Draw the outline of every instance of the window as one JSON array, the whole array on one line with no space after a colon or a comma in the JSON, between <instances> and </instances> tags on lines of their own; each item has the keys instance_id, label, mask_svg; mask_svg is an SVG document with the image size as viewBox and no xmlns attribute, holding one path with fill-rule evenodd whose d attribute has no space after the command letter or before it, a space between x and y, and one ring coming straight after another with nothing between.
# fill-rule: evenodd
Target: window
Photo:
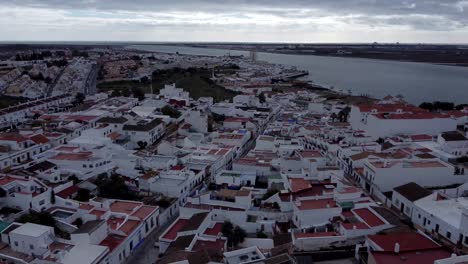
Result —
<instances>
[{"instance_id":1,"label":"window","mask_svg":"<svg viewBox=\"0 0 468 264\"><path fill-rule=\"evenodd\" d=\"M85 164L81 165L84 167L82 168L87 168L87 165Z\"/></svg>"},{"instance_id":2,"label":"window","mask_svg":"<svg viewBox=\"0 0 468 264\"><path fill-rule=\"evenodd\" d=\"M31 244L30 243L29 248L32 250L34 250L34 246Z\"/></svg>"},{"instance_id":3,"label":"window","mask_svg":"<svg viewBox=\"0 0 468 264\"><path fill-rule=\"evenodd\" d=\"M464 244L468 245L468 237L467 235L464 239Z\"/></svg>"},{"instance_id":4,"label":"window","mask_svg":"<svg viewBox=\"0 0 468 264\"><path fill-rule=\"evenodd\" d=\"M131 241L129 245L130 245L130 250L133 250L133 241Z\"/></svg>"},{"instance_id":5,"label":"window","mask_svg":"<svg viewBox=\"0 0 468 264\"><path fill-rule=\"evenodd\" d=\"M449 240L451 238L451 234L452 233L448 232L447 231L446 236Z\"/></svg>"},{"instance_id":6,"label":"window","mask_svg":"<svg viewBox=\"0 0 468 264\"><path fill-rule=\"evenodd\" d=\"M20 244L16 241L15 240L14 244L17 248L19 245Z\"/></svg>"},{"instance_id":7,"label":"window","mask_svg":"<svg viewBox=\"0 0 468 264\"><path fill-rule=\"evenodd\" d=\"M41 200L39 203L39 205L43 205L45 202L45 200Z\"/></svg>"}]
</instances>

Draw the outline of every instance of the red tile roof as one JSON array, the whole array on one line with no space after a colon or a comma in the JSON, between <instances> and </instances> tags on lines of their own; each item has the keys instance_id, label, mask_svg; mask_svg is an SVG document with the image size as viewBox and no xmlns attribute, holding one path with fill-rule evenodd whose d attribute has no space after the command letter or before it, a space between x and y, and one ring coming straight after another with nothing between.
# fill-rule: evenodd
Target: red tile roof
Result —
<instances>
[{"instance_id":1,"label":"red tile roof","mask_svg":"<svg viewBox=\"0 0 468 264\"><path fill-rule=\"evenodd\" d=\"M144 220L150 216L157 211L158 207L151 206L146 205L142 206L136 211L131 215L139 218L143 220Z\"/></svg>"},{"instance_id":2,"label":"red tile roof","mask_svg":"<svg viewBox=\"0 0 468 264\"><path fill-rule=\"evenodd\" d=\"M41 134L36 134L38 135L31 136L30 138L34 143L39 144L45 144L49 142L49 139L45 136Z\"/></svg>"},{"instance_id":3,"label":"red tile roof","mask_svg":"<svg viewBox=\"0 0 468 264\"><path fill-rule=\"evenodd\" d=\"M179 231L180 230L188 223L188 219L179 219L166 233L163 238L166 239L171 240L175 240Z\"/></svg>"},{"instance_id":4,"label":"red tile roof","mask_svg":"<svg viewBox=\"0 0 468 264\"><path fill-rule=\"evenodd\" d=\"M108 211L96 209L92 209L94 210L90 211L90 214L94 214L98 219L102 219L100 218Z\"/></svg>"},{"instance_id":5,"label":"red tile roof","mask_svg":"<svg viewBox=\"0 0 468 264\"><path fill-rule=\"evenodd\" d=\"M20 133L13 133L7 132L5 133L0 133L0 140L3 141L14 141L18 143L23 142L28 140L28 138L24 136L19 134Z\"/></svg>"},{"instance_id":6,"label":"red tile roof","mask_svg":"<svg viewBox=\"0 0 468 264\"><path fill-rule=\"evenodd\" d=\"M371 227L374 227L386 224L381 220L381 219L368 209L366 208L360 208L362 209L357 209L353 210L354 213L362 219L365 223Z\"/></svg>"},{"instance_id":7,"label":"red tile roof","mask_svg":"<svg viewBox=\"0 0 468 264\"><path fill-rule=\"evenodd\" d=\"M125 241L126 237L112 234L112 235L107 236L100 244L101 246L105 246L108 247L110 252L111 252L121 244L121 243Z\"/></svg>"},{"instance_id":8,"label":"red tile roof","mask_svg":"<svg viewBox=\"0 0 468 264\"><path fill-rule=\"evenodd\" d=\"M73 185L57 193L56 195L64 199L66 199L70 197L78 191L79 187L75 185Z\"/></svg>"},{"instance_id":9,"label":"red tile roof","mask_svg":"<svg viewBox=\"0 0 468 264\"><path fill-rule=\"evenodd\" d=\"M225 246L227 240L222 239L218 239L214 241L202 240L198 239L192 249L193 251L197 251L207 249L213 249L217 250L222 251L224 250Z\"/></svg>"},{"instance_id":10,"label":"red tile roof","mask_svg":"<svg viewBox=\"0 0 468 264\"><path fill-rule=\"evenodd\" d=\"M312 187L312 186L309 181L306 180L302 178L290 178L289 180L292 192L297 192Z\"/></svg>"},{"instance_id":11,"label":"red tile roof","mask_svg":"<svg viewBox=\"0 0 468 264\"><path fill-rule=\"evenodd\" d=\"M438 244L426 237L418 233L414 232L401 232L399 233L392 233L384 235L376 235L368 236L368 239L373 242L384 251L390 252L394 252L395 245L397 242L400 246L400 252L421 250L434 249L441 248Z\"/></svg>"},{"instance_id":12,"label":"red tile roof","mask_svg":"<svg viewBox=\"0 0 468 264\"><path fill-rule=\"evenodd\" d=\"M130 219L126 221L119 229L121 231L128 235L129 235L140 225L141 221L135 220L130 220Z\"/></svg>"},{"instance_id":13,"label":"red tile roof","mask_svg":"<svg viewBox=\"0 0 468 264\"><path fill-rule=\"evenodd\" d=\"M121 213L130 214L138 207L142 206L144 204L140 202L122 201L115 201L110 205L110 209L112 212L116 212Z\"/></svg>"},{"instance_id":14,"label":"red tile roof","mask_svg":"<svg viewBox=\"0 0 468 264\"><path fill-rule=\"evenodd\" d=\"M224 224L220 223L216 223L213 228L207 228L204 233L204 234L213 236L217 236L220 232L221 234L222 226Z\"/></svg>"},{"instance_id":15,"label":"red tile roof","mask_svg":"<svg viewBox=\"0 0 468 264\"><path fill-rule=\"evenodd\" d=\"M298 208L301 210L308 210L321 209L337 207L336 201L335 201L332 199L322 199L318 200L303 200Z\"/></svg>"},{"instance_id":16,"label":"red tile roof","mask_svg":"<svg viewBox=\"0 0 468 264\"><path fill-rule=\"evenodd\" d=\"M75 161L79 161L88 160L92 155L92 153L90 152L69 153L67 153L61 152L63 153L59 153L50 159L57 160L62 160Z\"/></svg>"},{"instance_id":17,"label":"red tile roof","mask_svg":"<svg viewBox=\"0 0 468 264\"><path fill-rule=\"evenodd\" d=\"M355 228L358 229L369 229L369 226L364 223L358 222L360 223L343 223L340 225L344 226L342 227L348 230L351 230Z\"/></svg>"},{"instance_id":18,"label":"red tile roof","mask_svg":"<svg viewBox=\"0 0 468 264\"><path fill-rule=\"evenodd\" d=\"M376 264L396 264L421 263L419 264L432 263L436 260L447 258L451 256L451 252L445 249L433 249L431 250L415 251L407 252L396 254L392 252L375 252L375 251L371 253L374 259Z\"/></svg>"}]
</instances>

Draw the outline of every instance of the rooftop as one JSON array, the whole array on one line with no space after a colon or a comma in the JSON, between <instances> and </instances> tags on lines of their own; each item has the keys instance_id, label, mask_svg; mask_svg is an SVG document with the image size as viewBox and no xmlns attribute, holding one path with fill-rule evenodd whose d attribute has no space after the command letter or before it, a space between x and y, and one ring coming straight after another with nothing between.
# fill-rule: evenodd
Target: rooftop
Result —
<instances>
[{"instance_id":1,"label":"rooftop","mask_svg":"<svg viewBox=\"0 0 468 264\"><path fill-rule=\"evenodd\" d=\"M394 252L395 244L398 243L400 247L400 252L421 250L434 249L440 248L440 245L425 236L420 234L416 232L401 232L397 233L393 233L381 235L374 235L368 236L368 239L374 243L379 249L378 251L390 252Z\"/></svg>"},{"instance_id":2,"label":"rooftop","mask_svg":"<svg viewBox=\"0 0 468 264\"><path fill-rule=\"evenodd\" d=\"M413 202L429 195L433 192L429 190L428 190L413 182L410 182L410 183L399 186L394 188L394 191L398 193L410 201Z\"/></svg>"}]
</instances>

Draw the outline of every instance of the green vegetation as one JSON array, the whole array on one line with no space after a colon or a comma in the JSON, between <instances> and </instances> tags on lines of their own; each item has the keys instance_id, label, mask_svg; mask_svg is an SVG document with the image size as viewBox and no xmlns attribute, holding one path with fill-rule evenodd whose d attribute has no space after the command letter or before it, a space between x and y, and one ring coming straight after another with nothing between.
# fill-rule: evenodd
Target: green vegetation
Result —
<instances>
[{"instance_id":1,"label":"green vegetation","mask_svg":"<svg viewBox=\"0 0 468 264\"><path fill-rule=\"evenodd\" d=\"M138 198L136 194L129 189L124 180L120 175L114 174L109 177L105 174L100 174L94 184L98 185L99 196L106 198L114 199L133 200L137 200Z\"/></svg>"},{"instance_id":2,"label":"green vegetation","mask_svg":"<svg viewBox=\"0 0 468 264\"><path fill-rule=\"evenodd\" d=\"M88 189L79 188L77 192L77 196L73 199L79 201L88 202L91 197L90 192Z\"/></svg>"},{"instance_id":3,"label":"green vegetation","mask_svg":"<svg viewBox=\"0 0 468 264\"><path fill-rule=\"evenodd\" d=\"M247 236L247 234L245 230L238 226L233 227L235 226L229 221L225 221L223 224L222 228L222 232L224 236L228 238L228 246L230 246L233 248L237 247L239 243L240 244L243 243L245 239Z\"/></svg>"},{"instance_id":4,"label":"green vegetation","mask_svg":"<svg viewBox=\"0 0 468 264\"><path fill-rule=\"evenodd\" d=\"M257 234L257 238L268 238L268 235L266 234L262 231L258 231Z\"/></svg>"},{"instance_id":5,"label":"green vegetation","mask_svg":"<svg viewBox=\"0 0 468 264\"><path fill-rule=\"evenodd\" d=\"M274 189L268 189L266 193L263 195L262 200L266 200L273 196L274 195L279 192L278 190Z\"/></svg>"},{"instance_id":6,"label":"green vegetation","mask_svg":"<svg viewBox=\"0 0 468 264\"><path fill-rule=\"evenodd\" d=\"M0 97L0 109L9 107L17 104L26 102L28 100L25 98L2 95Z\"/></svg>"},{"instance_id":7,"label":"green vegetation","mask_svg":"<svg viewBox=\"0 0 468 264\"><path fill-rule=\"evenodd\" d=\"M446 102L437 101L433 102L424 102L419 105L419 107L430 111L446 111L457 110L461 110L465 107L468 106L468 104L464 104L456 105L455 104L451 102Z\"/></svg>"},{"instance_id":8,"label":"green vegetation","mask_svg":"<svg viewBox=\"0 0 468 264\"><path fill-rule=\"evenodd\" d=\"M50 213L46 212L36 212L32 211L28 214L25 214L21 216L17 219L17 222L24 223L33 223L48 226L55 227L55 221Z\"/></svg>"},{"instance_id":9,"label":"green vegetation","mask_svg":"<svg viewBox=\"0 0 468 264\"><path fill-rule=\"evenodd\" d=\"M202 97L213 97L216 102L227 100L231 100L237 93L226 89L223 87L215 83L210 79L211 75L211 70L203 68L190 68L186 69L175 68L167 70L159 70L154 72L150 81L146 78L139 80L118 81L110 82L106 82L98 84L99 90L103 92L112 91L112 96L128 96L135 88L142 89L146 94L151 92L150 83L152 81L153 88L153 92L157 93L167 84L175 83L177 87L183 88L184 90L189 92L191 97L195 99ZM230 68L228 69L217 69L217 71L234 71Z\"/></svg>"},{"instance_id":10,"label":"green vegetation","mask_svg":"<svg viewBox=\"0 0 468 264\"><path fill-rule=\"evenodd\" d=\"M179 111L176 109L175 109L169 105L167 105L160 109L162 114L170 116L172 118L179 118L181 115L180 111Z\"/></svg>"}]
</instances>

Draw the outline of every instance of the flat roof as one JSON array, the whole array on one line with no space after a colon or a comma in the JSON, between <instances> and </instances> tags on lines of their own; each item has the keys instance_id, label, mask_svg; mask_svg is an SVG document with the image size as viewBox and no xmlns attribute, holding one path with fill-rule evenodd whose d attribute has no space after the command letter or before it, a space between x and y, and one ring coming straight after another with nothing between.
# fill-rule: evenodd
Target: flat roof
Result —
<instances>
[{"instance_id":1,"label":"flat roof","mask_svg":"<svg viewBox=\"0 0 468 264\"><path fill-rule=\"evenodd\" d=\"M48 226L40 225L32 223L25 223L11 232L11 233L23 235L28 236L38 237L45 233L50 231L52 228Z\"/></svg>"}]
</instances>

